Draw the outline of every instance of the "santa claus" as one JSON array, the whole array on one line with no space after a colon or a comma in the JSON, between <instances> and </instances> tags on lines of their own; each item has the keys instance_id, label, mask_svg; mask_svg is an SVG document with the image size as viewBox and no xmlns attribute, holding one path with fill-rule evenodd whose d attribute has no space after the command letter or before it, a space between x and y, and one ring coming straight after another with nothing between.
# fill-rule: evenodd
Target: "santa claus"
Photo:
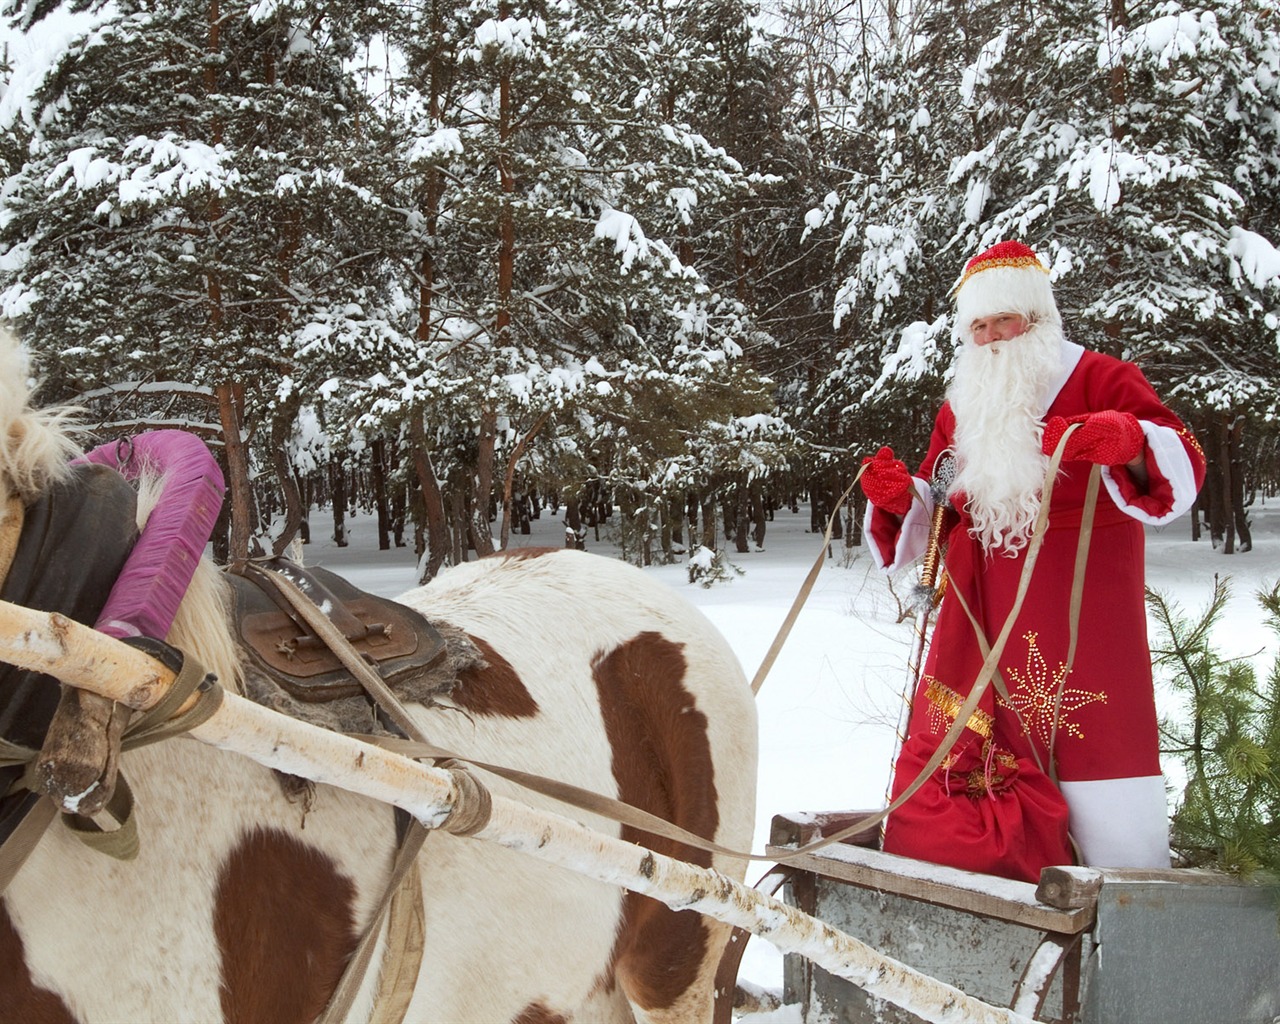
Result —
<instances>
[{"instance_id":1,"label":"santa claus","mask_svg":"<svg viewBox=\"0 0 1280 1024\"><path fill-rule=\"evenodd\" d=\"M934 472L948 465L947 513L942 539L947 586L893 782L895 800L926 771L929 777L887 820L885 850L971 869L1035 881L1044 865L1073 862L1112 866L1169 866L1168 817L1160 763L1144 602L1144 524L1165 524L1191 507L1203 477L1204 459L1194 438L1133 365L1066 340L1047 269L1029 246L1009 240L969 259L955 288L957 353L947 400L938 413L928 452L914 477L887 447L864 461L862 487L869 500L866 529L876 564L893 573L923 554L933 516ZM1085 513L1089 479L1096 464L1104 487L1094 510ZM1066 434L1058 474L1048 487L1049 460ZM937 756L960 713L967 713L956 742ZM983 672L984 659L1004 632L994 672ZM1033 532L1048 495L1047 524L1038 540ZM1032 542L1037 546L1033 572L1024 573ZM1021 583L1027 591L1008 629ZM1085 551L1082 580L1076 559Z\"/></svg>"}]
</instances>

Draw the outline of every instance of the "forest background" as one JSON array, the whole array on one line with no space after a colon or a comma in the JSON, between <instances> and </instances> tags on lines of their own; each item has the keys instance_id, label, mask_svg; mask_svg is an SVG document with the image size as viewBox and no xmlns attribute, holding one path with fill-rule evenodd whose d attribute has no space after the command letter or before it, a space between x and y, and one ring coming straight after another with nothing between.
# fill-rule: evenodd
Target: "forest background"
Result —
<instances>
[{"instance_id":1,"label":"forest background","mask_svg":"<svg viewBox=\"0 0 1280 1024\"><path fill-rule=\"evenodd\" d=\"M625 557L644 564L761 540L770 509L807 496L820 523L867 454L888 443L909 460L924 449L950 360L949 291L966 257L1003 238L1020 237L1047 258L1072 339L1134 361L1201 438L1211 469L1191 531L1207 528L1225 553L1250 547L1247 510L1255 495L1276 493L1280 456L1280 13L1266 1L785 0L765 8L738 0L261 1L15 0L7 8L0 121L0 302L37 358L44 400L84 405L99 441L151 426L182 426L202 434L224 461L233 497L215 541L222 556L285 546L315 508L331 509L338 543L354 508L376 512L381 546L414 545L424 580L444 565L500 548L548 498L564 509L569 543L617 508ZM857 543L857 501L845 509L846 543Z\"/></svg>"}]
</instances>

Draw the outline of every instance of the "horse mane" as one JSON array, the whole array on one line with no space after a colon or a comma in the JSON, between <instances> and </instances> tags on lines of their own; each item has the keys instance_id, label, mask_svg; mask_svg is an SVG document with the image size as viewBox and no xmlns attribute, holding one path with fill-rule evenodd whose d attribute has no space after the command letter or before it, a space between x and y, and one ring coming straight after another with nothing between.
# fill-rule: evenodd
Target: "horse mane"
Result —
<instances>
[{"instance_id":1,"label":"horse mane","mask_svg":"<svg viewBox=\"0 0 1280 1024\"><path fill-rule=\"evenodd\" d=\"M0 472L6 497L16 495L25 503L30 503L43 491L66 476L70 459L80 453L80 447L69 437L68 430L74 423L78 410L71 407L58 407L40 410L32 407L28 361L17 338L7 329L0 325Z\"/></svg>"}]
</instances>

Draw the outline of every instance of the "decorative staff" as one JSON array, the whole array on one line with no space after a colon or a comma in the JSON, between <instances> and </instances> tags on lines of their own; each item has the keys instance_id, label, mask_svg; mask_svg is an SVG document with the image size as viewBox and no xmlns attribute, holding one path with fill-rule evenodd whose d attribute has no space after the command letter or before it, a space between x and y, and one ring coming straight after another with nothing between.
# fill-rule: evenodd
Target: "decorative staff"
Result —
<instances>
[{"instance_id":1,"label":"decorative staff","mask_svg":"<svg viewBox=\"0 0 1280 1024\"><path fill-rule=\"evenodd\" d=\"M922 560L919 580L913 586L906 603L908 610L915 613L913 648L909 661L907 678L904 686L891 764L895 763L905 741L914 694L922 672L930 617L943 596L946 585L946 571L941 572L943 523L950 505L947 494L956 472L955 458L949 450L943 452L936 461L929 486L933 504L928 543ZM889 802L892 785L892 772L886 794L886 806Z\"/></svg>"}]
</instances>

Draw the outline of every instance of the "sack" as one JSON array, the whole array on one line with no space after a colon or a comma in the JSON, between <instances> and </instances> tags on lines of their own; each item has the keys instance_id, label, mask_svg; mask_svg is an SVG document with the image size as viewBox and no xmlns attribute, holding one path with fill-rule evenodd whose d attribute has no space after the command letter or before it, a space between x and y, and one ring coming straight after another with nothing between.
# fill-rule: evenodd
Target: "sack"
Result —
<instances>
[{"instance_id":1,"label":"sack","mask_svg":"<svg viewBox=\"0 0 1280 1024\"><path fill-rule=\"evenodd\" d=\"M1038 883L1042 867L1073 863L1068 831L1069 809L1060 791L1032 759L1017 756L966 728L941 767L900 807L891 813L886 824L883 848L888 852L972 871ZM908 738L895 767L894 799L916 779L937 749L944 734L925 732Z\"/></svg>"}]
</instances>

